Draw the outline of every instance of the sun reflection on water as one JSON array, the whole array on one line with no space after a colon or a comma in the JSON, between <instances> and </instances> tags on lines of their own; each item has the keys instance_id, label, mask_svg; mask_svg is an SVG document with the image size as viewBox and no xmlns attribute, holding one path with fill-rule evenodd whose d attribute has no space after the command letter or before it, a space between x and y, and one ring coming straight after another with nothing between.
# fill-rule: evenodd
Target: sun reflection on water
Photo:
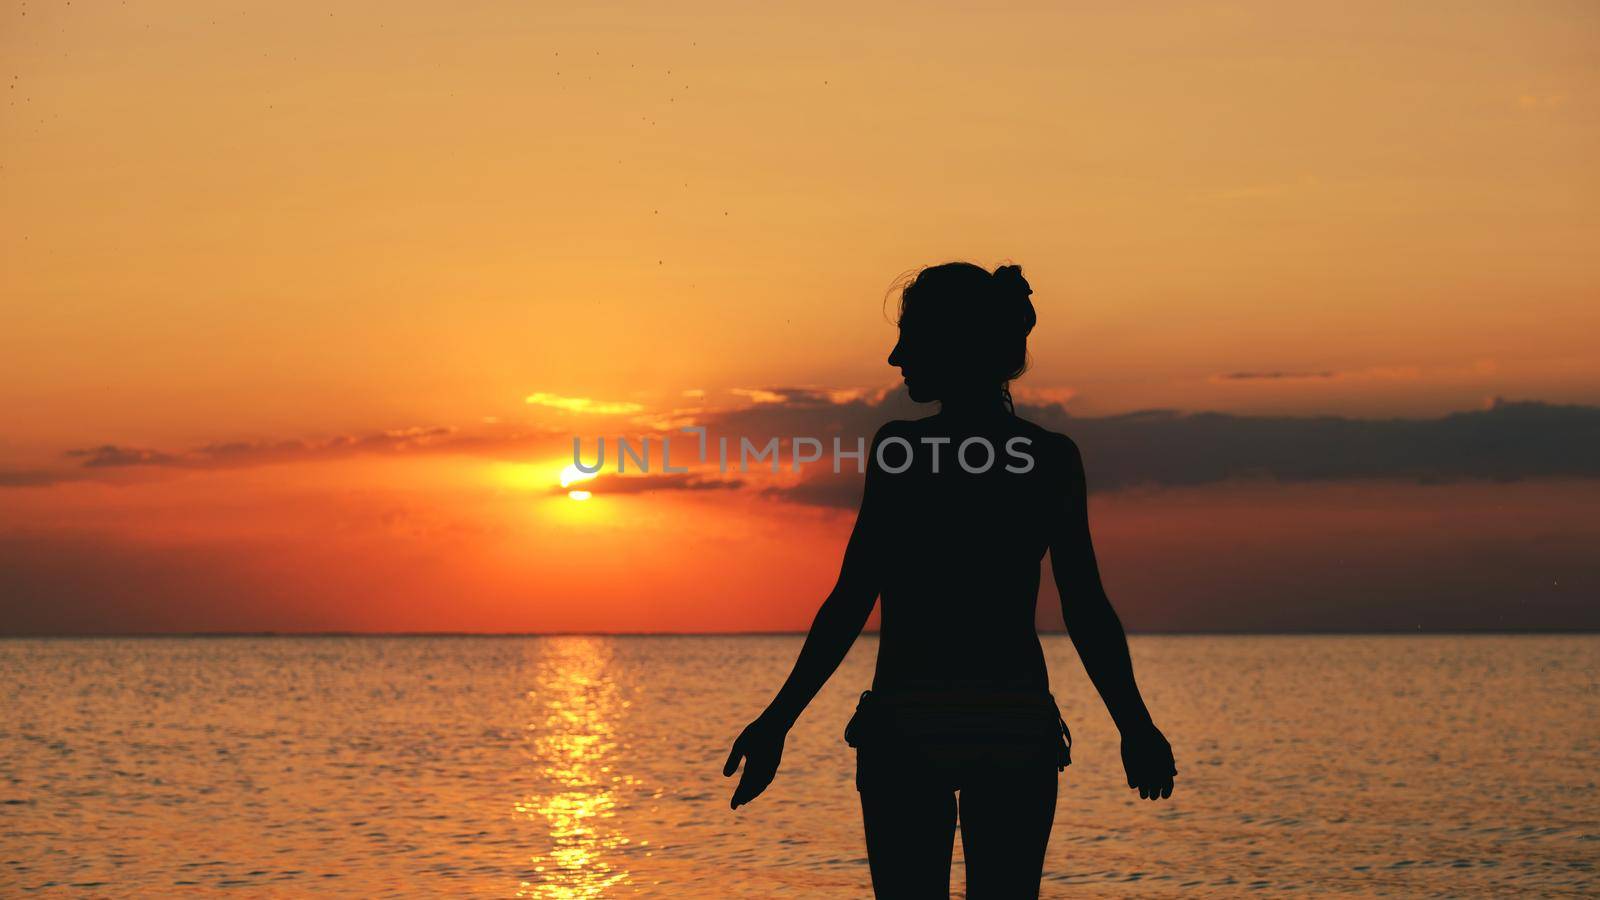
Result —
<instances>
[{"instance_id":1,"label":"sun reflection on water","mask_svg":"<svg viewBox=\"0 0 1600 900\"><path fill-rule=\"evenodd\" d=\"M617 789L637 784L636 779L613 770L617 746L616 723L618 713L627 706L609 674L613 646L605 638L565 637L543 640L535 687L528 695L536 711L527 729L542 789L514 804L515 813L545 829L549 847L531 860L536 879L520 883L517 897L590 898L631 881L623 856L631 841L615 828Z\"/></svg>"}]
</instances>

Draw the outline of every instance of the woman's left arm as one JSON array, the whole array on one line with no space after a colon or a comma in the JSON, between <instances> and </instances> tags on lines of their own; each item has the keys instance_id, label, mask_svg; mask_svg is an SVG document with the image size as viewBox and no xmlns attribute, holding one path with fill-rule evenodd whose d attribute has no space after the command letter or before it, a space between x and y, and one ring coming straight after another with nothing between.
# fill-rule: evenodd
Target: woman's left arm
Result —
<instances>
[{"instance_id":1,"label":"woman's left arm","mask_svg":"<svg viewBox=\"0 0 1600 900\"><path fill-rule=\"evenodd\" d=\"M1154 724L1136 683L1124 628L1105 592L1089 531L1086 483L1081 456L1070 439L1059 435L1057 461L1062 478L1055 490L1061 504L1050 524L1049 552L1066 628L1090 678L1122 734L1122 753L1129 788L1138 790L1141 797L1156 800L1171 796L1176 771L1169 742Z\"/></svg>"}]
</instances>

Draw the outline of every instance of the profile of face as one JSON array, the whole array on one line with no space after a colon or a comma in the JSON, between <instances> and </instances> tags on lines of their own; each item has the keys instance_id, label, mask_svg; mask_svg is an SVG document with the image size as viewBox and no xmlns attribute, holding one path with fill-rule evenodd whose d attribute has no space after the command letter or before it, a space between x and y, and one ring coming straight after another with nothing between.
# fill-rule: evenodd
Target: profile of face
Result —
<instances>
[{"instance_id":1,"label":"profile of face","mask_svg":"<svg viewBox=\"0 0 1600 900\"><path fill-rule=\"evenodd\" d=\"M921 403L938 401L950 393L951 371L954 354L948 346L936 346L937 335L930 329L917 329L902 317L898 339L888 358L888 364L898 368L912 401Z\"/></svg>"},{"instance_id":2,"label":"profile of face","mask_svg":"<svg viewBox=\"0 0 1600 900\"><path fill-rule=\"evenodd\" d=\"M949 263L924 269L902 290L899 320L899 337L887 360L890 365L898 368L913 402L949 401L954 398L997 396L1007 383L1021 374L1026 364L1026 337L1036 321L1029 295L1031 291L1018 266L1003 266L992 273L969 263Z\"/></svg>"}]
</instances>

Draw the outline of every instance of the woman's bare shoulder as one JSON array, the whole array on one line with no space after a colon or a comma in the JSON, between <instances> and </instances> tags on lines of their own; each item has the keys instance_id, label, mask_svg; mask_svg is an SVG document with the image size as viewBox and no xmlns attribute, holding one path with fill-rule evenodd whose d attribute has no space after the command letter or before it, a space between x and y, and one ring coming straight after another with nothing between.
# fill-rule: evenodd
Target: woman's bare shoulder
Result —
<instances>
[{"instance_id":1,"label":"woman's bare shoulder","mask_svg":"<svg viewBox=\"0 0 1600 900\"><path fill-rule=\"evenodd\" d=\"M1045 428L1029 420L1018 417L1023 434L1037 447L1040 454L1048 461L1061 464L1069 464L1081 461L1081 456L1075 442L1065 434Z\"/></svg>"},{"instance_id":2,"label":"woman's bare shoulder","mask_svg":"<svg viewBox=\"0 0 1600 900\"><path fill-rule=\"evenodd\" d=\"M924 420L916 420L896 419L887 421L879 427L873 438L873 443L878 444L889 437L913 438L925 432Z\"/></svg>"}]
</instances>

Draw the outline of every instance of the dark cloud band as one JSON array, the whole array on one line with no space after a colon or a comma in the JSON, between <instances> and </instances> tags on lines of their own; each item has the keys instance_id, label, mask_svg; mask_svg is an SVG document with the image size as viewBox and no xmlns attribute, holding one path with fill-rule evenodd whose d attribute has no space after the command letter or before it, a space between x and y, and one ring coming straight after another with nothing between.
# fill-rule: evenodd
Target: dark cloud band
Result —
<instances>
[{"instance_id":1,"label":"dark cloud band","mask_svg":"<svg viewBox=\"0 0 1600 900\"><path fill-rule=\"evenodd\" d=\"M1505 480L1553 477L1600 478L1600 407L1498 401L1487 409L1423 419L1365 419L1338 417L1252 416L1155 410L1103 417L1073 417L1059 404L1018 404L1018 414L1073 438L1084 453L1091 489L1199 485L1247 477L1299 481L1350 479L1401 479L1427 482L1472 479ZM0 471L0 487L40 486L120 469L217 469L365 454L463 454L506 458L559 445L553 433L463 433L446 427L427 427L324 440L213 444L180 453L110 444L68 451L66 469ZM902 389L874 397L775 387L761 392L761 402L733 409L705 412L697 419L711 434L764 440L806 435L823 441L871 436L885 420L927 416L933 408L912 403ZM796 484L763 488L769 495L809 505L849 507L858 500L860 478L850 466L837 476L821 464ZM633 484L611 479L610 491L739 489L749 486L741 479L667 479L655 474Z\"/></svg>"}]
</instances>

